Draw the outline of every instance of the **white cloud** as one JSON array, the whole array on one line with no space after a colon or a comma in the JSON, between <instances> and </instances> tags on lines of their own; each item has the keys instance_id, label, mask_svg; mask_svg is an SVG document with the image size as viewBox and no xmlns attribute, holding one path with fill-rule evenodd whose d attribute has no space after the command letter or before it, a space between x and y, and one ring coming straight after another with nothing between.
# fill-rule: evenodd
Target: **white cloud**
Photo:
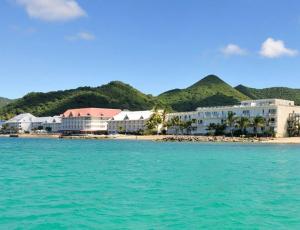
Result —
<instances>
[{"instance_id":1,"label":"white cloud","mask_svg":"<svg viewBox=\"0 0 300 230\"><path fill-rule=\"evenodd\" d=\"M237 45L233 44L228 44L227 46L221 49L221 51L224 55L228 56L235 55L246 55L247 53L247 51L246 50L241 48Z\"/></svg>"},{"instance_id":2,"label":"white cloud","mask_svg":"<svg viewBox=\"0 0 300 230\"><path fill-rule=\"evenodd\" d=\"M86 15L86 13L79 5L76 1L77 0L16 0L18 4L19 4L24 7L27 13L30 17L47 21L65 21L75 19Z\"/></svg>"},{"instance_id":3,"label":"white cloud","mask_svg":"<svg viewBox=\"0 0 300 230\"><path fill-rule=\"evenodd\" d=\"M274 40L273 38L269 38L265 41L263 42L261 47L260 54L261 56L269 58L277 58L283 56L296 56L298 53L298 51L293 49L290 49L286 47L284 41L280 40Z\"/></svg>"},{"instance_id":4,"label":"white cloud","mask_svg":"<svg viewBox=\"0 0 300 230\"><path fill-rule=\"evenodd\" d=\"M76 34L71 36L67 36L66 39L70 41L83 40L87 41L91 41L96 39L95 35L92 34L88 32L80 32Z\"/></svg>"}]
</instances>

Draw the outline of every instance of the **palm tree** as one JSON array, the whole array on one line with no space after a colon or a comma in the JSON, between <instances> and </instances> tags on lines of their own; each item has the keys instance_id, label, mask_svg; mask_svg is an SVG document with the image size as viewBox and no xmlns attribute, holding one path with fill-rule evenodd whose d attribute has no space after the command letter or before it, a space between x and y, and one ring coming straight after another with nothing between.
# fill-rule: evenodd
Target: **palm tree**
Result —
<instances>
[{"instance_id":1,"label":"palm tree","mask_svg":"<svg viewBox=\"0 0 300 230\"><path fill-rule=\"evenodd\" d=\"M256 116L253 120L253 121L252 125L253 124L256 137L257 137L258 129L263 127L266 126L266 121L264 117L260 116Z\"/></svg>"},{"instance_id":2,"label":"palm tree","mask_svg":"<svg viewBox=\"0 0 300 230\"><path fill-rule=\"evenodd\" d=\"M123 126L119 126L118 129L118 133L122 133L124 130Z\"/></svg>"},{"instance_id":3,"label":"palm tree","mask_svg":"<svg viewBox=\"0 0 300 230\"><path fill-rule=\"evenodd\" d=\"M173 117L172 117L169 123L169 126L174 128L175 129L175 133L176 135L178 134L178 130L181 125L181 121L179 117L177 116Z\"/></svg>"},{"instance_id":4,"label":"palm tree","mask_svg":"<svg viewBox=\"0 0 300 230\"><path fill-rule=\"evenodd\" d=\"M226 123L227 127L231 128L230 129L231 137L233 137L233 129L236 123L237 117L236 119L236 114L230 111L231 112L228 112Z\"/></svg>"},{"instance_id":5,"label":"palm tree","mask_svg":"<svg viewBox=\"0 0 300 230\"><path fill-rule=\"evenodd\" d=\"M177 122L177 126L179 126L179 130L180 128L182 134L183 134L183 130L186 130L186 134L191 134L192 126L192 125L194 122L193 120L183 121L177 120L176 118Z\"/></svg>"},{"instance_id":6,"label":"palm tree","mask_svg":"<svg viewBox=\"0 0 300 230\"><path fill-rule=\"evenodd\" d=\"M166 107L162 112L161 114L162 122L162 127L164 132L166 132L166 131L168 124L167 115L169 111Z\"/></svg>"},{"instance_id":7,"label":"palm tree","mask_svg":"<svg viewBox=\"0 0 300 230\"><path fill-rule=\"evenodd\" d=\"M146 126L148 130L151 130L151 133L155 127L155 125L152 119L151 118L146 122L145 126Z\"/></svg>"},{"instance_id":8,"label":"palm tree","mask_svg":"<svg viewBox=\"0 0 300 230\"><path fill-rule=\"evenodd\" d=\"M192 125L193 122L190 120L191 121L187 121L183 123L184 130L185 129L186 129L186 133L189 134L191 133Z\"/></svg>"},{"instance_id":9,"label":"palm tree","mask_svg":"<svg viewBox=\"0 0 300 230\"><path fill-rule=\"evenodd\" d=\"M215 123L210 123L206 130L208 130L210 135L213 135L214 131L215 133L216 127L217 127Z\"/></svg>"},{"instance_id":10,"label":"palm tree","mask_svg":"<svg viewBox=\"0 0 300 230\"><path fill-rule=\"evenodd\" d=\"M226 128L226 125L224 124L216 124L215 131L215 135L224 135L224 132Z\"/></svg>"},{"instance_id":11,"label":"palm tree","mask_svg":"<svg viewBox=\"0 0 300 230\"><path fill-rule=\"evenodd\" d=\"M153 129L155 128L158 135L159 133L159 127L162 123L163 122L162 117L160 113L157 109L157 107L155 107L154 110L153 114L150 117L146 124L147 128L152 130Z\"/></svg>"},{"instance_id":12,"label":"palm tree","mask_svg":"<svg viewBox=\"0 0 300 230\"><path fill-rule=\"evenodd\" d=\"M238 119L237 123L239 128L241 129L244 135L245 135L247 131L246 130L249 126L250 125L250 121L249 118L245 117L240 117L242 118Z\"/></svg>"}]
</instances>

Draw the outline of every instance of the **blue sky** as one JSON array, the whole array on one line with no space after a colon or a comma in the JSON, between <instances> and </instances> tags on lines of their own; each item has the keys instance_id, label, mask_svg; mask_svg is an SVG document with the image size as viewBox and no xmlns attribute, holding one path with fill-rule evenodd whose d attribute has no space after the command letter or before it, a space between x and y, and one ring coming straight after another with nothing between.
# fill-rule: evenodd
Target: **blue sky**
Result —
<instances>
[{"instance_id":1,"label":"blue sky","mask_svg":"<svg viewBox=\"0 0 300 230\"><path fill-rule=\"evenodd\" d=\"M183 88L192 84L209 74L216 74L233 86L242 84L254 87L284 86L300 88L300 42L300 0L230 0L226 1L220 0L71 0L4 0L0 7L0 96L16 98L32 91L45 91L74 88L81 86L97 86L113 80L120 80L128 83L146 93L157 94L173 88Z\"/></svg>"}]
</instances>

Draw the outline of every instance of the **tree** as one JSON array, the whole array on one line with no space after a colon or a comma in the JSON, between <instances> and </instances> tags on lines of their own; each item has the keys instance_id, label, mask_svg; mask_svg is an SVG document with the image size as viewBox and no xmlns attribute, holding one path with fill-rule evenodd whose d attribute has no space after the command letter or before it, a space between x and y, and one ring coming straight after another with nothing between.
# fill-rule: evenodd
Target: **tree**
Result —
<instances>
[{"instance_id":1,"label":"tree","mask_svg":"<svg viewBox=\"0 0 300 230\"><path fill-rule=\"evenodd\" d=\"M149 130L153 130L155 127L155 125L152 119L150 119L145 123L147 124L145 124L147 129Z\"/></svg>"},{"instance_id":2,"label":"tree","mask_svg":"<svg viewBox=\"0 0 300 230\"><path fill-rule=\"evenodd\" d=\"M169 122L169 126L174 128L175 129L175 133L176 135L178 134L178 130L181 124L181 121L179 117L178 116L174 116L174 118L173 116Z\"/></svg>"},{"instance_id":3,"label":"tree","mask_svg":"<svg viewBox=\"0 0 300 230\"><path fill-rule=\"evenodd\" d=\"M249 126L250 125L250 121L249 118L245 117L241 117L241 118L237 120L237 124L238 126L241 130L244 135L247 133L247 130L246 130Z\"/></svg>"},{"instance_id":4,"label":"tree","mask_svg":"<svg viewBox=\"0 0 300 230\"><path fill-rule=\"evenodd\" d=\"M230 111L231 112L228 112L226 123L227 127L231 128L230 129L231 137L233 137L233 130L236 123L237 118L236 117L235 113L234 113Z\"/></svg>"},{"instance_id":5,"label":"tree","mask_svg":"<svg viewBox=\"0 0 300 230\"><path fill-rule=\"evenodd\" d=\"M166 133L166 130L168 126L168 122L167 115L169 111L166 107L162 112L161 114L162 122L162 128L164 133Z\"/></svg>"},{"instance_id":6,"label":"tree","mask_svg":"<svg viewBox=\"0 0 300 230\"><path fill-rule=\"evenodd\" d=\"M216 130L217 125L214 123L210 123L207 128L206 130L207 130L210 135L214 135L214 134Z\"/></svg>"},{"instance_id":7,"label":"tree","mask_svg":"<svg viewBox=\"0 0 300 230\"><path fill-rule=\"evenodd\" d=\"M266 126L266 121L264 117L260 116L256 116L253 120L253 124L252 122L254 129L254 131L257 138L258 130L258 129Z\"/></svg>"},{"instance_id":8,"label":"tree","mask_svg":"<svg viewBox=\"0 0 300 230\"><path fill-rule=\"evenodd\" d=\"M183 125L187 132L187 134L191 134L191 132L193 128L192 124L193 125L195 122L196 124L196 119L194 119L184 122L184 124Z\"/></svg>"},{"instance_id":9,"label":"tree","mask_svg":"<svg viewBox=\"0 0 300 230\"><path fill-rule=\"evenodd\" d=\"M217 124L215 128L215 134L216 136L220 135L224 135L224 132L226 128L226 125L224 124Z\"/></svg>"},{"instance_id":10,"label":"tree","mask_svg":"<svg viewBox=\"0 0 300 230\"><path fill-rule=\"evenodd\" d=\"M123 126L119 126L118 129L118 133L120 133L124 132L124 130Z\"/></svg>"},{"instance_id":11,"label":"tree","mask_svg":"<svg viewBox=\"0 0 300 230\"><path fill-rule=\"evenodd\" d=\"M50 127L46 127L45 129L48 133L52 132L52 128Z\"/></svg>"},{"instance_id":12,"label":"tree","mask_svg":"<svg viewBox=\"0 0 300 230\"><path fill-rule=\"evenodd\" d=\"M158 110L156 109L158 108L154 108L154 111L150 117L146 124L146 127L151 130L156 129L157 134L159 134L159 127L162 123L163 121L162 116Z\"/></svg>"}]
</instances>

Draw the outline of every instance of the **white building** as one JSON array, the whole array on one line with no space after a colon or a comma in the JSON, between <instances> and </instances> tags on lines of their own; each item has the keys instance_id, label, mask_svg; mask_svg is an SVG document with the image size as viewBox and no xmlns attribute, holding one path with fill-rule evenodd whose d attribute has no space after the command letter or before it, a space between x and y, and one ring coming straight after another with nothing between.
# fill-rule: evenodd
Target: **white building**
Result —
<instances>
[{"instance_id":1,"label":"white building","mask_svg":"<svg viewBox=\"0 0 300 230\"><path fill-rule=\"evenodd\" d=\"M258 116L264 117L268 124L266 128L275 132L276 137L284 137L288 135L288 123L289 115L293 113L300 113L300 107L294 105L294 102L292 101L277 99L263 99L261 100L256 100L242 101L240 105L232 106L208 107L201 107L196 109L196 111L189 112L173 113L169 114L168 117L169 121L173 117L178 116L181 121L193 120L191 134L200 135L204 135L208 133L207 127L212 123L217 124L225 124L227 119L228 113L232 112L238 117L246 117L252 119ZM175 134L175 128L171 128L167 130L169 134ZM251 128L247 130L251 133Z\"/></svg>"},{"instance_id":2,"label":"white building","mask_svg":"<svg viewBox=\"0 0 300 230\"><path fill-rule=\"evenodd\" d=\"M122 111L118 109L94 108L83 108L81 109L72 109L68 110L62 115L62 119L61 130L64 134L91 134L106 133L107 131L108 121L116 115Z\"/></svg>"},{"instance_id":3,"label":"white building","mask_svg":"<svg viewBox=\"0 0 300 230\"><path fill-rule=\"evenodd\" d=\"M2 125L6 122L1 120L0 120L0 130L2 129Z\"/></svg>"},{"instance_id":4,"label":"white building","mask_svg":"<svg viewBox=\"0 0 300 230\"><path fill-rule=\"evenodd\" d=\"M61 131L61 123L62 119L61 116L56 116L52 117L48 117L46 120L45 119L42 123L43 130L49 131L50 132L57 133Z\"/></svg>"},{"instance_id":5,"label":"white building","mask_svg":"<svg viewBox=\"0 0 300 230\"><path fill-rule=\"evenodd\" d=\"M150 111L123 111L118 114L111 119L108 124L108 133L112 134L121 133L137 133L145 130L147 122L153 113L153 111L148 110Z\"/></svg>"},{"instance_id":6,"label":"white building","mask_svg":"<svg viewBox=\"0 0 300 230\"><path fill-rule=\"evenodd\" d=\"M26 132L30 132L32 128L32 123L36 118L36 117L29 113L25 113L16 116L5 122L5 123L8 127L8 129L9 129L16 132L22 133Z\"/></svg>"},{"instance_id":7,"label":"white building","mask_svg":"<svg viewBox=\"0 0 300 230\"><path fill-rule=\"evenodd\" d=\"M31 131L40 130L48 130L51 132L58 132L60 131L61 121L61 117L59 116L56 116L52 117L36 117L32 122Z\"/></svg>"},{"instance_id":8,"label":"white building","mask_svg":"<svg viewBox=\"0 0 300 230\"><path fill-rule=\"evenodd\" d=\"M25 113L16 116L6 122L5 123L11 131L14 131L19 133L30 132L38 130L46 130L46 127L51 127L51 131L54 132L58 132L60 129L61 118L57 116L51 117L36 117L29 113Z\"/></svg>"},{"instance_id":9,"label":"white building","mask_svg":"<svg viewBox=\"0 0 300 230\"><path fill-rule=\"evenodd\" d=\"M56 116L52 117L38 117L34 120L32 129L36 128L40 129L41 128L46 131L54 133L58 133L60 131L61 127L61 117L59 116Z\"/></svg>"}]
</instances>

